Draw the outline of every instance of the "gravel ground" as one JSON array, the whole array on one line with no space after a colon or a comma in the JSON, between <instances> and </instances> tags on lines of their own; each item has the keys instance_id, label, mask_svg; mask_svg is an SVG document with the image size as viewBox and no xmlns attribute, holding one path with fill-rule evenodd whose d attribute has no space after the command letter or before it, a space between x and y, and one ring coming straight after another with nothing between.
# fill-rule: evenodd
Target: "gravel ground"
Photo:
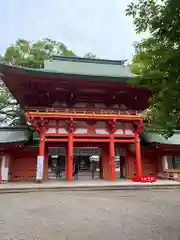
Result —
<instances>
[{"instance_id":1,"label":"gravel ground","mask_svg":"<svg viewBox=\"0 0 180 240\"><path fill-rule=\"evenodd\" d=\"M0 240L46 240L62 240L66 239L71 240L122 240L132 239L141 240L159 240L161 239L166 240L180 239L180 194L179 190L151 190L147 191L143 190L141 191L115 191L95 192L91 191L87 192L48 192L30 193L8 194L0 195Z\"/></svg>"}]
</instances>

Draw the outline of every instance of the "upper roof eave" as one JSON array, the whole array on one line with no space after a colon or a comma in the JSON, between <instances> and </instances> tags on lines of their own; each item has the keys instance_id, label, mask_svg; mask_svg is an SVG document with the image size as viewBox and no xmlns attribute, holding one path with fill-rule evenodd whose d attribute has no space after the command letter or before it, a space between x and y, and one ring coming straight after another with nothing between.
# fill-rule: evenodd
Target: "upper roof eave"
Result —
<instances>
[{"instance_id":1,"label":"upper roof eave","mask_svg":"<svg viewBox=\"0 0 180 240\"><path fill-rule=\"evenodd\" d=\"M88 75L70 74L64 73L53 70L50 71L46 69L37 69L24 67L13 65L4 64L0 63L0 73L2 76L3 79L3 75L8 72L14 74L24 75L35 76L49 76L56 77L60 76L69 77L67 76L72 77L80 79L82 78L84 79L91 80L93 77L93 80L100 80L107 81L122 82L126 82L126 83L132 78L128 77L124 76L125 77L103 76Z\"/></svg>"}]
</instances>

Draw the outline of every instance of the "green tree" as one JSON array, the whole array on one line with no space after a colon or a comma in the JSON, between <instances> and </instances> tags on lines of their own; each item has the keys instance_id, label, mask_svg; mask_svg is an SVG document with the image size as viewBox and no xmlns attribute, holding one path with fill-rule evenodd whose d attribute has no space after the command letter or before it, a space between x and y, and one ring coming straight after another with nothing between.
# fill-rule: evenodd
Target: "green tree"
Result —
<instances>
[{"instance_id":1,"label":"green tree","mask_svg":"<svg viewBox=\"0 0 180 240\"><path fill-rule=\"evenodd\" d=\"M180 16L180 1L170 0L138 0L133 2L127 7L126 14L132 17L137 33L147 32L149 37L145 38L138 44L136 44L136 54L133 59L132 64L132 69L138 76L133 80L139 85L147 87L151 89L153 93L148 118L151 122L151 128L164 130L164 132L167 136L171 135L174 129L180 129Z\"/></svg>"},{"instance_id":2,"label":"green tree","mask_svg":"<svg viewBox=\"0 0 180 240\"><path fill-rule=\"evenodd\" d=\"M40 40L36 42L32 42L22 39L18 39L15 44L8 47L5 52L4 55L0 56L0 62L12 65L16 65L24 67L33 68L42 68L44 63L44 59L50 59L52 55L71 56L75 56L75 54L70 50L62 43L46 38L47 39ZM7 88L1 82L0 91L0 124L15 125L19 125L26 124L26 120L24 112L20 107L16 100L12 96Z\"/></svg>"},{"instance_id":3,"label":"green tree","mask_svg":"<svg viewBox=\"0 0 180 240\"><path fill-rule=\"evenodd\" d=\"M17 101L13 99L10 93L6 87L2 85L1 84L0 91L0 125L20 125L18 124L25 125L26 123L26 119L23 111L19 106L17 103Z\"/></svg>"},{"instance_id":4,"label":"green tree","mask_svg":"<svg viewBox=\"0 0 180 240\"><path fill-rule=\"evenodd\" d=\"M15 44L8 47L5 52L3 56L1 61L8 64L17 65L30 68L42 68L44 63L44 60L47 59L51 58L52 55L69 56L74 56L76 55L63 44L63 43L52 40L47 38L47 39L40 40L36 42L32 42L22 39L18 39Z\"/></svg>"},{"instance_id":5,"label":"green tree","mask_svg":"<svg viewBox=\"0 0 180 240\"><path fill-rule=\"evenodd\" d=\"M8 47L5 52L0 58L0 62L12 65L15 65L30 68L43 68L44 60L50 59L52 55L67 56L71 57L76 56L73 52L66 47L63 43L49 39L50 38L46 38L35 42L33 42L22 39L18 39L15 44ZM1 81L0 90L0 124L19 125L26 124L26 119L23 111L20 107L17 102L12 96L7 88L6 88ZM95 55L88 52L84 57L95 58Z\"/></svg>"}]
</instances>

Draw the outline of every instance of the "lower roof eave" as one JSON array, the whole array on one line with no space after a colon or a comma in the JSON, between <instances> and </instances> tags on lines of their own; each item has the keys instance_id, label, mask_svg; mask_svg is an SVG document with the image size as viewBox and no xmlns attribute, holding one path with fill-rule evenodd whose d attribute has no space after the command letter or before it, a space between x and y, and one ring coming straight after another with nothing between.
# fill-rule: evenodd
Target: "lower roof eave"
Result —
<instances>
[{"instance_id":1,"label":"lower roof eave","mask_svg":"<svg viewBox=\"0 0 180 240\"><path fill-rule=\"evenodd\" d=\"M177 150L177 148L180 152L180 145L178 144L165 144L153 143L150 145L154 148L159 149L169 150L170 149L174 150L172 149Z\"/></svg>"}]
</instances>

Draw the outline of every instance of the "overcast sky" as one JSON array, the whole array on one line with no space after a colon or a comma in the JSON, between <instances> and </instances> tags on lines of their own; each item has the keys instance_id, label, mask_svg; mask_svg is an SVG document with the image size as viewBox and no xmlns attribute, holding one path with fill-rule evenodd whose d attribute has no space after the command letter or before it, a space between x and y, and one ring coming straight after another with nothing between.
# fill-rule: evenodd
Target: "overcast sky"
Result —
<instances>
[{"instance_id":1,"label":"overcast sky","mask_svg":"<svg viewBox=\"0 0 180 240\"><path fill-rule=\"evenodd\" d=\"M125 16L125 9L130 0L50 0L1 0L0 27L0 54L2 54L7 47L15 42L19 38L23 38L29 40L38 40L45 37L48 37L64 43L78 55L84 55L85 52L91 52L100 58L115 59L131 59L134 51L133 46L133 42L137 41L141 38L135 34L133 23L131 18Z\"/></svg>"}]
</instances>

